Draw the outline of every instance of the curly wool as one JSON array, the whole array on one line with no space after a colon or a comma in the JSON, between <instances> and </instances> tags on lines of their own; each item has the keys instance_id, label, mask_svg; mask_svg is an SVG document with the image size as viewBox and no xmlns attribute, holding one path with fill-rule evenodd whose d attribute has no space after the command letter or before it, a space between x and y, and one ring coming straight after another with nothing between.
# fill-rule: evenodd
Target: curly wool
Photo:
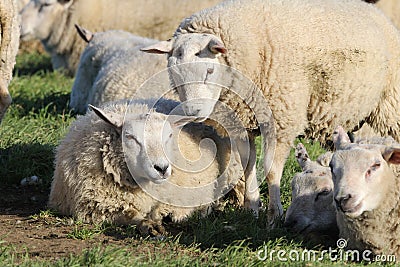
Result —
<instances>
[{"instance_id":1,"label":"curly wool","mask_svg":"<svg viewBox=\"0 0 400 267\"><path fill-rule=\"evenodd\" d=\"M4 116L6 111L10 105L12 100L8 88L10 82L12 78L12 71L16 62L16 55L18 51L20 30L19 28L18 13L18 6L16 0L1 0L0 3L1 32L0 41L0 55L1 59L0 76L0 123Z\"/></svg>"},{"instance_id":2,"label":"curly wool","mask_svg":"<svg viewBox=\"0 0 400 267\"><path fill-rule=\"evenodd\" d=\"M220 38L229 52L221 58L221 62L238 70L253 81L263 93L267 100L276 121L277 137L289 145L295 136L304 133L309 137L318 138L323 141L330 137L334 126L342 125L347 129L353 129L364 117L381 134L387 133L400 138L400 116L396 109L400 100L398 69L400 41L397 31L384 15L371 5L357 0L339 1L335 0L289 1L264 1L258 0L244 1L238 0L224 2L212 8L206 9L184 20L176 31L175 36L190 33L206 33L213 34ZM252 114L240 115L252 118ZM353 107L344 111L347 106Z\"/></svg>"},{"instance_id":3,"label":"curly wool","mask_svg":"<svg viewBox=\"0 0 400 267\"><path fill-rule=\"evenodd\" d=\"M181 221L197 210L206 210L213 204L209 204L199 207L178 207L160 202L144 191L136 184L128 169L123 153L121 136L113 127L102 120L90 110L85 116L80 116L71 126L69 132L58 147L56 152L55 169L48 206L58 210L65 215L72 215L76 218L85 222L98 223L105 221L118 224L137 224L143 233L156 234L162 227L162 219L167 216L171 217L173 221ZM188 173L178 168L174 169L170 181L183 186L197 186L211 182L225 170L225 177L236 177L243 172L240 162L240 157L234 156L237 163L230 163L229 140L217 137L211 128L199 124L185 127L179 134L180 150L186 158L194 160L203 155L199 155L198 145L201 139L210 138L215 141L218 148L217 153L217 159L212 159L211 164L200 173ZM151 112L157 112L168 114L177 106L177 102L161 99L156 105L154 110L148 109L156 102L152 100L137 100L134 104L128 105L126 101L115 102L104 107L104 110L122 114L126 111L136 114L145 114ZM235 189L239 202L243 200L243 181L239 181ZM221 184L216 189L226 188L230 186L228 178L228 184Z\"/></svg>"},{"instance_id":4,"label":"curly wool","mask_svg":"<svg viewBox=\"0 0 400 267\"><path fill-rule=\"evenodd\" d=\"M164 75L159 74L166 66L166 58L162 55L154 55L141 52L139 48L157 42L156 40L140 37L124 31L116 30L94 33L92 38L83 52L81 56L71 94L70 105L76 112L82 113L86 112L88 104L98 106L106 102L129 98L145 98L160 97L168 92L169 84L169 80L166 71ZM174 94L170 91L169 95L172 99ZM156 75L154 80L146 81Z\"/></svg>"}]
</instances>

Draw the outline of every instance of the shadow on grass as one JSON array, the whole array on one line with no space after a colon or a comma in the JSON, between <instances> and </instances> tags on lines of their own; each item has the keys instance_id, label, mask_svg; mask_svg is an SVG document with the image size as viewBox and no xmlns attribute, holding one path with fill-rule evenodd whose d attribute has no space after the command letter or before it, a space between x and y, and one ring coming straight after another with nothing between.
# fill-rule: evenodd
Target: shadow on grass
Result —
<instances>
[{"instance_id":1,"label":"shadow on grass","mask_svg":"<svg viewBox=\"0 0 400 267\"><path fill-rule=\"evenodd\" d=\"M18 96L13 99L13 105L17 106L22 108L18 108L20 116L25 116L31 112L35 113L39 113L41 110L46 109L46 113L53 115L71 113L71 115L76 114L71 110L70 110L68 105L70 98L70 93L62 92L52 92L47 95L43 98L33 99L29 99L22 96Z\"/></svg>"},{"instance_id":2,"label":"shadow on grass","mask_svg":"<svg viewBox=\"0 0 400 267\"><path fill-rule=\"evenodd\" d=\"M53 71L51 60L50 56L46 54L32 53L24 53L26 54L19 55L17 56L17 60L16 65L13 72L13 75L22 76L28 76L33 75L39 72L46 72Z\"/></svg>"},{"instance_id":3,"label":"shadow on grass","mask_svg":"<svg viewBox=\"0 0 400 267\"><path fill-rule=\"evenodd\" d=\"M44 145L36 143L31 144L17 144L5 149L0 149L0 170L1 184L12 185L19 185L21 180L26 177L29 177L35 175L42 179L43 186L49 185L53 171L54 151L55 147L50 145Z\"/></svg>"}]
</instances>

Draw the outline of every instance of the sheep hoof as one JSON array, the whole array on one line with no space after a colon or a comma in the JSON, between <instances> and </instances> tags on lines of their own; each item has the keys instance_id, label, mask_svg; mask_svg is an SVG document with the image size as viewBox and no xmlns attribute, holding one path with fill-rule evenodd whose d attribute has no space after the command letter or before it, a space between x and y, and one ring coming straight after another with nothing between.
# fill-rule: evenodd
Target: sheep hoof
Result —
<instances>
[{"instance_id":1,"label":"sheep hoof","mask_svg":"<svg viewBox=\"0 0 400 267\"><path fill-rule=\"evenodd\" d=\"M268 224L271 229L277 228L283 224L284 217L283 214L283 207L281 206L276 206L274 207L269 207L267 213Z\"/></svg>"}]
</instances>

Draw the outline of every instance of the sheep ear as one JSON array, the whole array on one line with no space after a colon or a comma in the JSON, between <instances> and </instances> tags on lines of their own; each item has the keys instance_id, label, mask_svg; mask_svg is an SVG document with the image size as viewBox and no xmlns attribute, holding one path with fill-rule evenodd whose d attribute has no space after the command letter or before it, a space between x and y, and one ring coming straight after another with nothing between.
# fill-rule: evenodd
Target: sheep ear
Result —
<instances>
[{"instance_id":1,"label":"sheep ear","mask_svg":"<svg viewBox=\"0 0 400 267\"><path fill-rule=\"evenodd\" d=\"M177 115L169 115L168 117L168 121L170 122L172 127L182 127L187 124L191 122L203 122L207 119L204 117L185 116Z\"/></svg>"},{"instance_id":2,"label":"sheep ear","mask_svg":"<svg viewBox=\"0 0 400 267\"><path fill-rule=\"evenodd\" d=\"M383 151L382 155L383 157L388 163L393 164L400 164L400 148L398 147L388 147Z\"/></svg>"},{"instance_id":3,"label":"sheep ear","mask_svg":"<svg viewBox=\"0 0 400 267\"><path fill-rule=\"evenodd\" d=\"M172 51L172 45L173 43L171 39L170 40L158 42L158 43L145 47L141 48L140 50L147 53L158 54L166 54Z\"/></svg>"},{"instance_id":4,"label":"sheep ear","mask_svg":"<svg viewBox=\"0 0 400 267\"><path fill-rule=\"evenodd\" d=\"M227 53L227 50L223 43L218 40L216 40L212 39L209 44L208 46L211 52L215 54L220 54L218 53L225 54Z\"/></svg>"},{"instance_id":5,"label":"sheep ear","mask_svg":"<svg viewBox=\"0 0 400 267\"><path fill-rule=\"evenodd\" d=\"M124 117L118 114L110 112L107 113L101 109L93 106L89 104L89 108L94 111L96 115L106 122L112 125L119 130L121 130L123 125Z\"/></svg>"},{"instance_id":6,"label":"sheep ear","mask_svg":"<svg viewBox=\"0 0 400 267\"><path fill-rule=\"evenodd\" d=\"M295 155L298 163L304 172L306 165L306 163L311 161L308 154L306 149L302 143L299 143L296 147L295 151Z\"/></svg>"},{"instance_id":7,"label":"sheep ear","mask_svg":"<svg viewBox=\"0 0 400 267\"><path fill-rule=\"evenodd\" d=\"M75 27L79 35L85 42L89 43L93 38L93 33L86 29L82 27L77 24L75 24Z\"/></svg>"},{"instance_id":8,"label":"sheep ear","mask_svg":"<svg viewBox=\"0 0 400 267\"><path fill-rule=\"evenodd\" d=\"M346 144L351 143L351 141L349 137L345 131L342 126L337 126L333 133L333 142L336 149L340 149L342 147Z\"/></svg>"}]
</instances>

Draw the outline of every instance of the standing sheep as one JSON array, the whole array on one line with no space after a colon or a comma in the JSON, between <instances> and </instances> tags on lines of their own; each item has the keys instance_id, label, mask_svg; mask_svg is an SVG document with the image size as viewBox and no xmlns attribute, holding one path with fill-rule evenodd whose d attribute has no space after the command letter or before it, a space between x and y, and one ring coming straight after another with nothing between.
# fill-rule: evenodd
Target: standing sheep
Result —
<instances>
[{"instance_id":1,"label":"standing sheep","mask_svg":"<svg viewBox=\"0 0 400 267\"><path fill-rule=\"evenodd\" d=\"M12 71L14 67L19 44L19 33L18 12L18 8L16 0L0 0L0 17L1 21L0 23L1 27L0 36L0 55L1 59L0 66L0 123L4 116L6 111L10 105L12 101L8 88L10 82L12 78Z\"/></svg>"},{"instance_id":2,"label":"standing sheep","mask_svg":"<svg viewBox=\"0 0 400 267\"><path fill-rule=\"evenodd\" d=\"M311 161L305 147L300 143L296 146L295 155L298 162L302 169L302 172L295 175L292 181L292 201L287 210L284 225L294 231L303 235L318 234L327 234L333 237L337 237L338 233L336 218L336 209L333 202L333 183L329 163L332 153L328 152L322 155L315 161Z\"/></svg>"},{"instance_id":3,"label":"standing sheep","mask_svg":"<svg viewBox=\"0 0 400 267\"><path fill-rule=\"evenodd\" d=\"M74 24L82 25L96 32L111 29L126 30L140 36L163 39L170 37L179 21L192 13L220 2L222 0L171 0L167 1L161 0L31 0L20 13L22 21L21 32L21 40L26 41L34 38L41 40L46 50L51 56L53 68L58 69L65 68L67 73L74 76L81 52L84 48L84 44L75 33Z\"/></svg>"},{"instance_id":4,"label":"standing sheep","mask_svg":"<svg viewBox=\"0 0 400 267\"><path fill-rule=\"evenodd\" d=\"M382 139L381 144L371 144L367 142L359 144L349 143L349 139L341 128L338 134L337 143L341 149L335 152L330 163L334 185L334 199L338 208L337 215L337 221L340 232L340 237L348 240L348 249L369 250L375 255L395 255L397 260L400 259L400 180L400 144L393 145L393 139Z\"/></svg>"},{"instance_id":5,"label":"standing sheep","mask_svg":"<svg viewBox=\"0 0 400 267\"><path fill-rule=\"evenodd\" d=\"M176 126L182 123L179 118L170 121L167 114L179 107L177 102L160 98L156 104L151 100L138 100L130 104L126 101L122 101L111 103L102 109L94 108L84 116L80 116L71 126L69 132L56 150L55 171L50 193L49 206L60 211L63 215L71 215L86 222L99 223L105 221L118 224L136 224L142 233L155 235L163 232L162 219L168 216L174 221L180 221L194 212L211 206L213 201L225 193L242 177L243 171L238 154L228 139L218 137L211 128L200 124L189 124L181 129ZM240 201L240 180L235 189Z\"/></svg>"},{"instance_id":6,"label":"standing sheep","mask_svg":"<svg viewBox=\"0 0 400 267\"><path fill-rule=\"evenodd\" d=\"M147 83L138 91L139 87L149 78L165 69L166 63L166 57L162 55L153 55L141 52L140 48L157 42L156 40L140 37L124 31L115 30L93 33L78 26L76 26L79 33L88 43L81 56L71 94L70 103L70 107L77 112L82 113L86 112L89 103L96 107L105 102L127 98L143 98L160 97L167 92L166 88L169 88L169 80L166 72L157 75L157 83Z\"/></svg>"},{"instance_id":7,"label":"standing sheep","mask_svg":"<svg viewBox=\"0 0 400 267\"><path fill-rule=\"evenodd\" d=\"M399 73L400 51L400 39L398 31L384 15L372 5L358 0L295 0L291 1L273 0L231 0L202 11L184 20L176 31L173 39L150 46L142 50L155 53L168 53L168 63L171 82L176 85L181 100L188 115L207 117L211 114L218 115L218 111L214 108L217 102L225 103L235 110L247 128L251 129L259 125L264 144L264 170L267 174L269 196L268 217L271 222L283 213L280 197L280 183L283 167L294 139L300 134L323 141L330 136L335 125L342 125L350 131L363 119L382 135L390 134L396 138L400 138L400 114L397 110L400 102L400 77ZM239 88L244 77L249 77L256 86ZM222 122L227 119L222 112L216 121ZM274 123L268 117L268 107L272 112ZM274 155L269 155L270 150L276 142ZM230 90L217 89L216 83ZM275 125L276 133L270 126Z\"/></svg>"}]
</instances>

